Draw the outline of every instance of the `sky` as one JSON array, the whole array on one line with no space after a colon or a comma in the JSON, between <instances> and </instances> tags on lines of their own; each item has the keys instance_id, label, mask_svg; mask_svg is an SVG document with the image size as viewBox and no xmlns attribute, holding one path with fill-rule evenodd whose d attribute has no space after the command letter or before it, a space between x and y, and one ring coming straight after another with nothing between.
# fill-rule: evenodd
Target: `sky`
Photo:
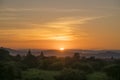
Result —
<instances>
[{"instance_id":1,"label":"sky","mask_svg":"<svg viewBox=\"0 0 120 80\"><path fill-rule=\"evenodd\" d=\"M0 46L14 48L18 49L23 48L27 48L46 49L58 49L62 47L66 49L120 49L120 1L118 0L0 0Z\"/></svg>"}]
</instances>

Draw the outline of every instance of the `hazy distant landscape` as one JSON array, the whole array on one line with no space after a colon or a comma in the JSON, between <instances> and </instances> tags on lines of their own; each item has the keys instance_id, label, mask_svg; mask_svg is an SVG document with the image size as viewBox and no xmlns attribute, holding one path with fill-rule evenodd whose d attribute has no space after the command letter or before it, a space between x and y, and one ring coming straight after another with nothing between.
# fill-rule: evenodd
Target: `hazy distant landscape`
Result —
<instances>
[{"instance_id":1,"label":"hazy distant landscape","mask_svg":"<svg viewBox=\"0 0 120 80\"><path fill-rule=\"evenodd\" d=\"M73 56L74 53L80 53L81 58L82 57L86 57L95 56L97 58L109 58L113 57L116 58L120 58L120 50L84 50L74 49L70 49L62 51L58 50L54 50L50 49L52 50L47 50L35 49L31 49L32 54L38 56L36 55L40 55L41 51L43 51L46 57L47 56L53 56L62 57L71 56L69 57ZM8 48L5 48L10 51L10 54L15 55L19 54L22 55L26 55L26 53L27 53L29 49L21 49L17 50Z\"/></svg>"}]
</instances>

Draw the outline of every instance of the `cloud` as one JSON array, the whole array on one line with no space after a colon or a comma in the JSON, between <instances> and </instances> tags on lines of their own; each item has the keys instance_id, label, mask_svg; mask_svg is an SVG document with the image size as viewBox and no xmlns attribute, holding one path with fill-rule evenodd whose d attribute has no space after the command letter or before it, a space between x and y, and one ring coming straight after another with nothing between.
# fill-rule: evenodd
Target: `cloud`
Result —
<instances>
[{"instance_id":1,"label":"cloud","mask_svg":"<svg viewBox=\"0 0 120 80\"><path fill-rule=\"evenodd\" d=\"M15 20L17 18L13 17L2 17L1 16L0 21L9 20Z\"/></svg>"},{"instance_id":2,"label":"cloud","mask_svg":"<svg viewBox=\"0 0 120 80\"><path fill-rule=\"evenodd\" d=\"M4 35L6 36L4 37L8 37L6 33L5 35L4 32L8 31L7 32L8 34L10 33L15 34L17 35L9 35L12 37L16 39L23 40L29 40L27 39L32 40L60 40L67 41L79 39L84 39L88 38L89 34L83 31L82 31L81 27L77 26L80 25L85 24L90 21L97 19L103 18L105 16L91 17L85 17L76 16L72 17L59 17L55 19L54 18L51 22L50 20L46 22L42 23L38 23L27 21L29 22L22 22L24 21L16 22L12 22L6 25L10 25L8 26L4 26L0 29L7 30L5 31L3 31L3 36ZM5 29L9 28L8 30Z\"/></svg>"},{"instance_id":3,"label":"cloud","mask_svg":"<svg viewBox=\"0 0 120 80\"><path fill-rule=\"evenodd\" d=\"M120 7L113 7L115 6L109 7L111 6L107 7L109 6L103 6L105 7L101 6L99 9L111 10L113 10L120 11Z\"/></svg>"},{"instance_id":4,"label":"cloud","mask_svg":"<svg viewBox=\"0 0 120 80\"><path fill-rule=\"evenodd\" d=\"M40 33L42 37L41 39L57 40L70 40L81 39L85 39L89 36L88 35L86 32L82 31L80 27L77 26L83 24L84 24L92 20L99 19L99 18L103 18L103 16L99 16L101 17L66 17L58 18L53 21L50 21L46 23L40 24L30 24L36 27L38 27L38 30L40 30L39 35ZM42 29L41 27L42 25Z\"/></svg>"},{"instance_id":5,"label":"cloud","mask_svg":"<svg viewBox=\"0 0 120 80\"><path fill-rule=\"evenodd\" d=\"M0 11L5 12L32 12L30 11L34 12L38 11L37 12L41 11L40 12L42 11L43 12L76 12L85 11L89 11L85 9L69 9L65 8L67 9L62 8L56 9L58 8L2 8Z\"/></svg>"}]
</instances>

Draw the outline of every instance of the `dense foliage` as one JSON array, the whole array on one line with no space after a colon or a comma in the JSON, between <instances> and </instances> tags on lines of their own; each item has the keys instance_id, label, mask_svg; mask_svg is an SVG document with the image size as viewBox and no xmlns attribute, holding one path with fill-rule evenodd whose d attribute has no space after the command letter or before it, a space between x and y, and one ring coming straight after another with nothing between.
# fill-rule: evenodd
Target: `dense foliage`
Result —
<instances>
[{"instance_id":1,"label":"dense foliage","mask_svg":"<svg viewBox=\"0 0 120 80\"><path fill-rule=\"evenodd\" d=\"M120 60L118 59L96 59L95 57L85 58L81 58L79 53L76 53L72 56L74 57L57 58L56 56L52 56L46 57L42 51L39 56L35 56L31 53L30 49L26 55L27 56L20 56L19 54L15 56L10 55L8 51L4 49L0 49L0 80L120 80Z\"/></svg>"}]
</instances>

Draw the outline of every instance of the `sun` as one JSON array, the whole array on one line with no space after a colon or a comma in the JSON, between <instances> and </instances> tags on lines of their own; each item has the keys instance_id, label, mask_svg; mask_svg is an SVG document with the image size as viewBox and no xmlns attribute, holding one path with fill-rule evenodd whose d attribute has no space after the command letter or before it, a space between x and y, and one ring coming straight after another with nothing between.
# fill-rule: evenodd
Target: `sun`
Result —
<instances>
[{"instance_id":1,"label":"sun","mask_svg":"<svg viewBox=\"0 0 120 80\"><path fill-rule=\"evenodd\" d=\"M62 51L66 50L64 48L60 48L61 52Z\"/></svg>"}]
</instances>

